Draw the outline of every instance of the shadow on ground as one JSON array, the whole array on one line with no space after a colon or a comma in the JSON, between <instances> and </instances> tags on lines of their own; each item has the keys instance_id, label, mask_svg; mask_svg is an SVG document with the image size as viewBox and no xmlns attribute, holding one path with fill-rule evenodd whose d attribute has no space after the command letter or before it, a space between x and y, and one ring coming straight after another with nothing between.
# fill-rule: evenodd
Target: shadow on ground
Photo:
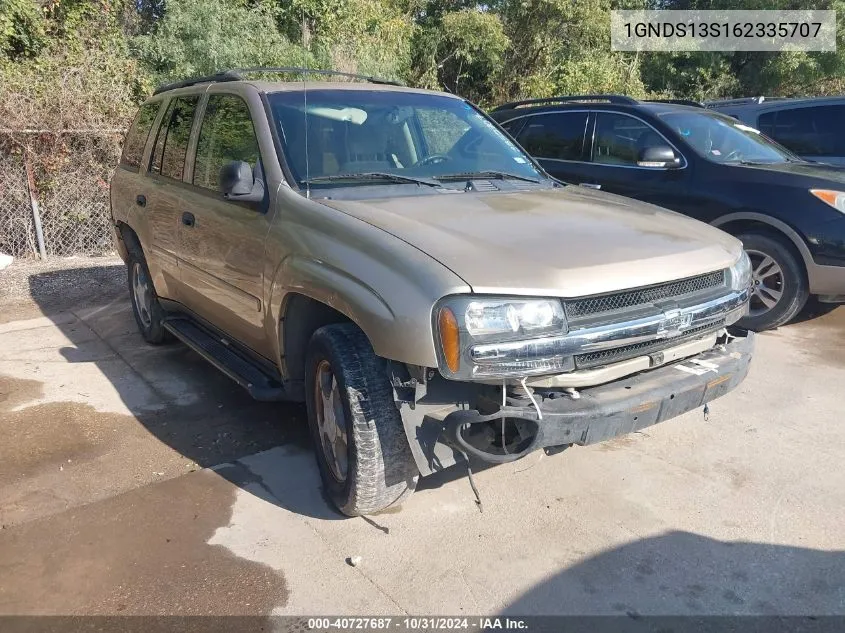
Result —
<instances>
[{"instance_id":1,"label":"shadow on ground","mask_svg":"<svg viewBox=\"0 0 845 633\"><path fill-rule=\"evenodd\" d=\"M61 354L68 363L94 363L115 389L135 419L155 437L201 467L208 468L231 463L232 467L218 469L218 474L238 486L254 491L261 478L240 461L244 457L280 446L289 447L310 455L311 449L303 406L292 403L256 402L240 387L183 344L175 342L153 347L142 340L132 315L124 265L113 265L55 271L32 275L30 279L30 295L42 313L51 319L72 344L61 349ZM301 489L288 491L284 486L274 486L273 493L257 493L263 498L298 513L325 519L343 519L321 496L317 470L309 468L306 473L290 474ZM66 318L69 311L79 320Z\"/></svg>"},{"instance_id":2,"label":"shadow on ground","mask_svg":"<svg viewBox=\"0 0 845 633\"><path fill-rule=\"evenodd\" d=\"M801 311L789 324L790 325L814 321L835 311L837 315L845 314L845 308L839 309L841 304L824 303L820 302L814 297L810 297Z\"/></svg>"},{"instance_id":3,"label":"shadow on ground","mask_svg":"<svg viewBox=\"0 0 845 633\"><path fill-rule=\"evenodd\" d=\"M503 613L517 615L618 615L636 619L641 616L714 615L814 616L845 615L845 551L824 551L789 546L744 542L725 542L686 532L669 532L659 536L638 540L586 559L534 587L505 608ZM751 630L745 626L735 630Z\"/></svg>"}]
</instances>

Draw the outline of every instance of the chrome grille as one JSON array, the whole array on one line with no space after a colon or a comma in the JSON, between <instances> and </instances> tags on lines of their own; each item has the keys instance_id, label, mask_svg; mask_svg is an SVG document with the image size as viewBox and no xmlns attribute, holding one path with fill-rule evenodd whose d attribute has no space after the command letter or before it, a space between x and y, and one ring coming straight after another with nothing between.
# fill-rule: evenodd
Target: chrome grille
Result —
<instances>
[{"instance_id":1,"label":"chrome grille","mask_svg":"<svg viewBox=\"0 0 845 633\"><path fill-rule=\"evenodd\" d=\"M720 270L715 272L657 285L621 292L564 301L568 319L574 319L648 305L660 300L683 298L725 285L725 272Z\"/></svg>"},{"instance_id":2,"label":"chrome grille","mask_svg":"<svg viewBox=\"0 0 845 633\"><path fill-rule=\"evenodd\" d=\"M724 320L693 328L676 337L642 342L616 348L578 355L574 356L576 369L587 369L606 365L636 357L645 355L702 337L706 334L716 331L724 326Z\"/></svg>"}]
</instances>

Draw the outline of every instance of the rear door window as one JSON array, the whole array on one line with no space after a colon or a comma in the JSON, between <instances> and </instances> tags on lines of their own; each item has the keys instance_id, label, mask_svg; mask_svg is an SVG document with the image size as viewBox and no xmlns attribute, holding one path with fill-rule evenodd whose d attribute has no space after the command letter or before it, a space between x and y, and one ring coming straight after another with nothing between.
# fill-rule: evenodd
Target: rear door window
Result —
<instances>
[{"instance_id":1,"label":"rear door window","mask_svg":"<svg viewBox=\"0 0 845 633\"><path fill-rule=\"evenodd\" d=\"M845 105L829 105L786 109L761 114L758 120L758 127L765 134L799 155L810 156L845 156Z\"/></svg>"},{"instance_id":2,"label":"rear door window","mask_svg":"<svg viewBox=\"0 0 845 633\"><path fill-rule=\"evenodd\" d=\"M219 174L223 166L233 161L245 161L256 171L260 156L258 144L248 106L239 96L218 94L209 96L200 132L197 147L193 178L193 184L210 190L219 190Z\"/></svg>"},{"instance_id":3,"label":"rear door window","mask_svg":"<svg viewBox=\"0 0 845 633\"><path fill-rule=\"evenodd\" d=\"M139 169L150 131L160 108L161 102L147 103L141 106L135 119L126 136L120 164L133 168Z\"/></svg>"},{"instance_id":4,"label":"rear door window","mask_svg":"<svg viewBox=\"0 0 845 633\"><path fill-rule=\"evenodd\" d=\"M582 159L583 148L588 116L588 112L565 112L530 116L516 139L528 153L538 158L578 161Z\"/></svg>"},{"instance_id":5,"label":"rear door window","mask_svg":"<svg viewBox=\"0 0 845 633\"><path fill-rule=\"evenodd\" d=\"M160 125L155 147L151 161L150 172L181 181L183 176L186 154L194 117L199 101L199 96L179 97L171 101Z\"/></svg>"}]
</instances>

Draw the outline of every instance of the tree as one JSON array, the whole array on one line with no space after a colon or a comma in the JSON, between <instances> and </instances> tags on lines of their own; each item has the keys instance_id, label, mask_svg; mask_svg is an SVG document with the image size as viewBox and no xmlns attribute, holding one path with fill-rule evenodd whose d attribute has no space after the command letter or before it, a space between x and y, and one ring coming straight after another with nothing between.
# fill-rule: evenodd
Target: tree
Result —
<instances>
[{"instance_id":1,"label":"tree","mask_svg":"<svg viewBox=\"0 0 845 633\"><path fill-rule=\"evenodd\" d=\"M250 7L228 0L181 0L167 4L164 16L156 22L152 32L133 38L132 43L137 56L159 81L211 74L227 68L257 66L301 66L311 64L311 58L302 47L291 43L278 31L275 18L264 5Z\"/></svg>"}]
</instances>

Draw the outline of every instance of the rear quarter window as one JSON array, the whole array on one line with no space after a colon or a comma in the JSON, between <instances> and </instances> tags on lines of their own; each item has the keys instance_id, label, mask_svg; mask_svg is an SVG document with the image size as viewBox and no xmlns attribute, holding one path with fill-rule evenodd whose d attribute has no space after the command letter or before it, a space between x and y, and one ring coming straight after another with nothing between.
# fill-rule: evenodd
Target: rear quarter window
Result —
<instances>
[{"instance_id":1,"label":"rear quarter window","mask_svg":"<svg viewBox=\"0 0 845 633\"><path fill-rule=\"evenodd\" d=\"M155 102L142 105L139 110L126 136L121 161L121 165L137 169L141 163L145 147L154 122L162 102Z\"/></svg>"}]
</instances>

